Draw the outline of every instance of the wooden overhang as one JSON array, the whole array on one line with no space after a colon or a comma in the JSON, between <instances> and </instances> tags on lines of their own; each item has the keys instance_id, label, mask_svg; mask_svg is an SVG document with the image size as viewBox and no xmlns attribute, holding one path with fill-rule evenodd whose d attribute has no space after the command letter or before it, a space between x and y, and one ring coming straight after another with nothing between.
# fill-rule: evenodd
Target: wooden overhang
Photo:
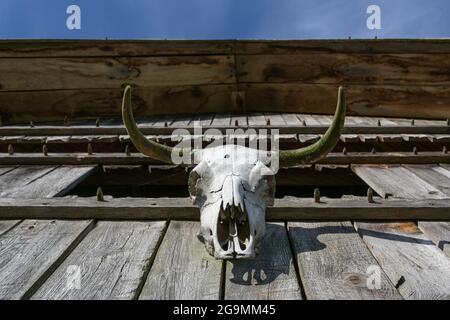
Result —
<instances>
[{"instance_id":1,"label":"wooden overhang","mask_svg":"<svg viewBox=\"0 0 450 320\"><path fill-rule=\"evenodd\" d=\"M65 118L78 119L119 116L123 84L134 84L133 98L138 115L215 113L220 112L238 113L247 112L283 112L332 114L335 106L337 85L348 85L348 115L440 119L450 118L450 40L314 40L292 41L121 41L102 40L94 41L24 40L20 41L0 41L0 115L4 124L25 123L32 121L57 121Z\"/></svg>"},{"instance_id":2,"label":"wooden overhang","mask_svg":"<svg viewBox=\"0 0 450 320\"><path fill-rule=\"evenodd\" d=\"M450 299L450 153L450 40L191 41L26 41L0 41L0 278L0 299L373 299ZM172 189L185 188L191 167L167 166L140 155L132 146L120 120L120 102L124 83L134 84L134 100L139 126L149 138L174 146L172 132L179 127L194 132L194 124L219 130L215 138L223 138L227 129L242 129L245 143L256 137L244 134L247 129L278 129L281 149L297 148L317 141L329 125L336 102L336 87L342 83L348 86L349 113L341 139L327 158L317 164L280 169L276 177L278 187L297 190L303 187L334 188L372 188L374 197L343 192L342 198L323 197L315 203L312 193L306 197L291 195L277 198L273 207L267 208L267 230L260 255L255 259L222 261L211 258L197 238L199 212L186 196L168 196ZM149 197L113 197L106 192L95 197L82 197L77 190L82 187L94 191L100 186L112 189L125 186L131 190L141 187L160 192ZM82 281L68 286L67 275L79 272ZM271 139L262 134L255 139Z\"/></svg>"}]
</instances>

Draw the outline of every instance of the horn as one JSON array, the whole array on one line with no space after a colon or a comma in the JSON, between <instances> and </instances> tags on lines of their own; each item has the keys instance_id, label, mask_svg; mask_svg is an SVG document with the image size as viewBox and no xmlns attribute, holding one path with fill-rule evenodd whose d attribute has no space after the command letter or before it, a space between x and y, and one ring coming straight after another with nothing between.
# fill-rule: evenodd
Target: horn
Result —
<instances>
[{"instance_id":1,"label":"horn","mask_svg":"<svg viewBox=\"0 0 450 320\"><path fill-rule=\"evenodd\" d=\"M124 90L122 106L122 118L125 126L130 138L137 150L153 159L159 160L165 163L172 163L171 155L173 148L155 142L147 139L139 130L134 119L132 111L131 100L131 86L127 85Z\"/></svg>"},{"instance_id":2,"label":"horn","mask_svg":"<svg viewBox=\"0 0 450 320\"><path fill-rule=\"evenodd\" d=\"M316 162L325 157L334 147L338 141L341 133L344 126L346 109L345 92L342 86L338 90L338 97L336 111L331 125L319 141L309 146L293 150L281 150L279 159L281 167L287 167L315 162Z\"/></svg>"}]
</instances>

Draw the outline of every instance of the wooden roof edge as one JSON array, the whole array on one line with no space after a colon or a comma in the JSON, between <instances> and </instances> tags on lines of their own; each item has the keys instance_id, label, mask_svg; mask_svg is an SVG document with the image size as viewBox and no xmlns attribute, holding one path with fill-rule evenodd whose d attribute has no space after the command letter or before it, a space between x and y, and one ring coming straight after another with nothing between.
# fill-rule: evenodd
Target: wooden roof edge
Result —
<instances>
[{"instance_id":1,"label":"wooden roof edge","mask_svg":"<svg viewBox=\"0 0 450 320\"><path fill-rule=\"evenodd\" d=\"M186 40L140 39L135 40L127 39L89 39L85 40L59 39L22 39L0 40L0 58L9 57L92 56L103 56L182 55L233 54L275 54L292 53L300 51L309 52L377 53L450 53L450 38L435 39L285 39L281 40L271 39L252 39Z\"/></svg>"}]
</instances>

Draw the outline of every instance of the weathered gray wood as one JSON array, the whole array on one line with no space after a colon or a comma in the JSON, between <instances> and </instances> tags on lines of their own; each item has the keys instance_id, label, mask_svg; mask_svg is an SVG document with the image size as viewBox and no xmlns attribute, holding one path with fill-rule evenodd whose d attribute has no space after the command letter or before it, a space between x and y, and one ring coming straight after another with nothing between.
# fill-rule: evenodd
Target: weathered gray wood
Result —
<instances>
[{"instance_id":1,"label":"weathered gray wood","mask_svg":"<svg viewBox=\"0 0 450 320\"><path fill-rule=\"evenodd\" d=\"M43 220L26 220L9 232L0 237L0 299L17 299L29 297L42 283L79 242L91 228L94 222L90 221L65 221L59 220L55 221Z\"/></svg>"},{"instance_id":2,"label":"weathered gray wood","mask_svg":"<svg viewBox=\"0 0 450 320\"><path fill-rule=\"evenodd\" d=\"M288 228L298 262L301 279L308 299L397 299L401 297L368 250L358 235L350 222L325 222L321 223L289 222ZM378 289L371 281L375 270L379 271L380 281Z\"/></svg>"},{"instance_id":3,"label":"weathered gray wood","mask_svg":"<svg viewBox=\"0 0 450 320\"><path fill-rule=\"evenodd\" d=\"M270 223L266 225L266 232L263 240L261 244L261 252L255 259L247 260L238 259L226 261L225 299L236 300L295 300L302 299L300 288L296 273L285 226L283 223Z\"/></svg>"},{"instance_id":4,"label":"weathered gray wood","mask_svg":"<svg viewBox=\"0 0 450 320\"><path fill-rule=\"evenodd\" d=\"M439 199L446 198L445 194L444 194L432 185L424 181L408 169L402 166L358 166L352 166L352 170L381 196L386 197L392 196L397 198L416 199Z\"/></svg>"},{"instance_id":5,"label":"weathered gray wood","mask_svg":"<svg viewBox=\"0 0 450 320\"><path fill-rule=\"evenodd\" d=\"M152 219L156 220L171 219L199 219L199 211L189 198L130 198L110 199L100 202L93 198L71 198L27 199L18 199L0 198L0 219L28 219L32 218L51 219L85 219L89 218L104 219L119 219L123 220L138 219ZM450 220L449 212L450 204L450 199L408 200L385 200L375 198L376 203L368 203L367 198L347 199L333 199L321 198L321 203L315 203L314 199L304 198L287 197L280 199L275 199L275 206L267 208L266 216L268 220L315 220L319 219L330 220L351 220L355 219L394 220L404 219L437 220L446 221Z\"/></svg>"},{"instance_id":6,"label":"weathered gray wood","mask_svg":"<svg viewBox=\"0 0 450 320\"><path fill-rule=\"evenodd\" d=\"M442 193L444 198L450 198L450 171L440 166L436 165L424 166L426 165L403 165L405 167L416 175L421 179L428 183L438 190Z\"/></svg>"},{"instance_id":7,"label":"weathered gray wood","mask_svg":"<svg viewBox=\"0 0 450 320\"><path fill-rule=\"evenodd\" d=\"M55 168L51 167L46 171L46 168L21 167L15 170L21 175L16 176L15 180L7 184L7 189L3 188L0 194L1 197L14 198L48 198L65 194L95 171L96 167L94 166L60 166ZM38 177L35 173L35 170L42 176ZM24 169L29 175L23 175ZM0 178L2 182L2 178L7 176L4 176Z\"/></svg>"},{"instance_id":8,"label":"weathered gray wood","mask_svg":"<svg viewBox=\"0 0 450 320\"><path fill-rule=\"evenodd\" d=\"M357 222L355 224L359 233L363 238L368 247L390 279L396 286L404 298L409 299L450 299L450 259L427 238L417 227L413 222L387 223L371 223Z\"/></svg>"},{"instance_id":9,"label":"weathered gray wood","mask_svg":"<svg viewBox=\"0 0 450 320\"><path fill-rule=\"evenodd\" d=\"M20 166L15 169L1 176L0 177L0 197L7 197L10 193L11 190L16 190L16 192L20 192L20 188L21 189L34 182L57 168L57 166ZM32 194L21 194L21 198L32 198L35 196ZM42 186L45 187L50 187L48 186Z\"/></svg>"},{"instance_id":10,"label":"weathered gray wood","mask_svg":"<svg viewBox=\"0 0 450 320\"><path fill-rule=\"evenodd\" d=\"M274 118L268 126L264 115L258 116L249 116L248 123L242 119L236 123L229 114L217 114L212 121L211 125L204 126L215 128L224 133L230 128L245 128L250 127L256 130L263 129L279 129L281 134L323 134L329 128L329 121L324 124L311 115L298 115L299 118L307 121L305 126L300 123L295 125L284 123L280 113L271 113L268 118ZM19 126L10 126L0 127L0 135L4 143L18 143L33 136L60 136L64 137L71 136L97 136L106 135L110 136L123 135L127 134L123 125L111 125L98 127L91 125L78 125L66 126L56 125L52 126L46 125L36 125L35 127ZM347 125L343 128L343 134L354 134L421 135L450 135L450 127L445 125L437 125L429 126L417 125L413 126L409 125L402 125L380 126L356 123ZM174 129L185 129L194 134L194 123L199 119L194 116L190 116L179 121L177 116L173 116L174 123L167 127L161 126L139 125L142 132L146 135L171 135ZM57 137L48 137L46 142L51 142ZM399 135L400 141L404 141ZM66 141L63 139L59 138L60 141Z\"/></svg>"},{"instance_id":11,"label":"weathered gray wood","mask_svg":"<svg viewBox=\"0 0 450 320\"><path fill-rule=\"evenodd\" d=\"M441 221L418 221L418 226L421 231L425 234L425 236L432 240L449 258L450 256L450 222Z\"/></svg>"},{"instance_id":12,"label":"weathered gray wood","mask_svg":"<svg viewBox=\"0 0 450 320\"><path fill-rule=\"evenodd\" d=\"M202 243L198 240L196 236L200 228L200 224L196 222L186 222L172 221L170 224L158 251L153 264L151 268L139 299L154 299L158 300L173 299L204 300L211 299L215 300L219 299L220 286L222 266L222 261L216 260L207 253Z\"/></svg>"},{"instance_id":13,"label":"weathered gray wood","mask_svg":"<svg viewBox=\"0 0 450 320\"><path fill-rule=\"evenodd\" d=\"M123 153L96 153L89 155L86 153L49 153L47 157L41 154L27 153L16 153L13 155L0 157L0 165L20 164L21 165L94 165L98 164L117 165L157 164L162 163L140 153L132 153L128 156ZM450 163L450 153L444 154L441 152L422 152L415 154L408 152L386 152L373 154L370 152L349 152L345 154L333 152L328 154L326 158L322 159L317 163L326 164L399 164L397 163L412 164L445 163Z\"/></svg>"},{"instance_id":14,"label":"weathered gray wood","mask_svg":"<svg viewBox=\"0 0 450 320\"><path fill-rule=\"evenodd\" d=\"M164 229L165 222L139 222L127 221L122 222L100 221L65 260L32 297L32 299L47 300L68 300L116 299L129 300L136 297L154 255L155 249ZM81 281L79 288L67 287L67 271L70 266L76 266L80 268Z\"/></svg>"},{"instance_id":15,"label":"weathered gray wood","mask_svg":"<svg viewBox=\"0 0 450 320\"><path fill-rule=\"evenodd\" d=\"M0 220L0 236L11 230L13 228L19 223L22 221L20 220Z\"/></svg>"},{"instance_id":16,"label":"weathered gray wood","mask_svg":"<svg viewBox=\"0 0 450 320\"><path fill-rule=\"evenodd\" d=\"M5 174L15 169L18 166L4 166L0 167L0 176Z\"/></svg>"}]
</instances>

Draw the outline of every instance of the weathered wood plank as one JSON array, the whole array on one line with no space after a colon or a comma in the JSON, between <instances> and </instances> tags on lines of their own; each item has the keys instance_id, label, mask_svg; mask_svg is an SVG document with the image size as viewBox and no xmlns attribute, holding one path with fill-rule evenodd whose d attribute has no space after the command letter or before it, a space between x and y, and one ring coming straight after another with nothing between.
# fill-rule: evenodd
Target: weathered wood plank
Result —
<instances>
[{"instance_id":1,"label":"weathered wood plank","mask_svg":"<svg viewBox=\"0 0 450 320\"><path fill-rule=\"evenodd\" d=\"M292 256L285 226L283 223L270 223L266 225L266 231L261 246L262 249L260 253L255 259L245 260L240 259L230 260L226 261L225 299L236 300L297 300L302 298L298 280L296 274Z\"/></svg>"},{"instance_id":2,"label":"weathered wood plank","mask_svg":"<svg viewBox=\"0 0 450 320\"><path fill-rule=\"evenodd\" d=\"M421 231L425 234L425 236L432 240L449 258L450 256L450 222L441 221L418 221L418 226Z\"/></svg>"},{"instance_id":3,"label":"weathered wood plank","mask_svg":"<svg viewBox=\"0 0 450 320\"><path fill-rule=\"evenodd\" d=\"M1 176L0 177L0 197L6 197L12 190L16 190L16 192L20 192L21 189L34 182L57 168L57 166L20 166L15 169ZM33 198L35 194L23 194L20 198ZM52 186L42 186L43 188Z\"/></svg>"},{"instance_id":4,"label":"weathered wood plank","mask_svg":"<svg viewBox=\"0 0 450 320\"><path fill-rule=\"evenodd\" d=\"M6 189L0 189L0 196L8 198L47 198L64 195L86 178L98 169L94 166L60 166L58 167L43 168L25 167L20 167L11 173L17 171L13 181L5 179L7 182ZM0 181L3 181L3 177L10 179L12 177L6 176L2 176ZM25 171L29 174L24 175Z\"/></svg>"},{"instance_id":5,"label":"weathered wood plank","mask_svg":"<svg viewBox=\"0 0 450 320\"><path fill-rule=\"evenodd\" d=\"M128 56L195 55L212 55L232 53L232 47L233 41L201 40L137 40L2 40L0 43L0 57L14 58L21 57L27 58L36 57L88 57L92 56L105 57Z\"/></svg>"},{"instance_id":6,"label":"weathered wood plank","mask_svg":"<svg viewBox=\"0 0 450 320\"><path fill-rule=\"evenodd\" d=\"M448 39L386 39L382 40L378 39L354 39L348 40L344 40L268 40L246 41L236 41L234 45L234 51L239 54L286 54L310 52L338 53L342 52L351 53L450 53L450 45Z\"/></svg>"},{"instance_id":7,"label":"weathered wood plank","mask_svg":"<svg viewBox=\"0 0 450 320\"><path fill-rule=\"evenodd\" d=\"M121 220L150 219L158 220L171 219L199 219L199 210L189 198L133 198L107 199L102 203L93 198L71 198L26 199L16 199L0 198L0 219L38 218L43 219L85 219L89 218ZM450 199L406 200L386 200L379 198L375 198L376 203L368 203L367 198L345 199L339 199L321 198L321 203L315 203L313 199L289 197L285 197L281 199L275 199L275 206L267 208L266 219L271 220L351 220L356 219L371 220L392 220L409 219L450 221L449 211L450 205Z\"/></svg>"},{"instance_id":8,"label":"weathered wood plank","mask_svg":"<svg viewBox=\"0 0 450 320\"><path fill-rule=\"evenodd\" d=\"M379 194L385 198L391 196L398 198L415 199L442 199L448 197L432 185L422 180L412 172L403 166L352 166L352 170L371 187Z\"/></svg>"},{"instance_id":9,"label":"weathered wood plank","mask_svg":"<svg viewBox=\"0 0 450 320\"><path fill-rule=\"evenodd\" d=\"M9 232L0 237L0 299L17 299L26 298L36 290L79 242L91 228L94 222L90 221L70 221L26 220Z\"/></svg>"},{"instance_id":10,"label":"weathered wood plank","mask_svg":"<svg viewBox=\"0 0 450 320\"><path fill-rule=\"evenodd\" d=\"M321 223L289 222L288 227L289 232L297 258L301 278L307 298L312 299L397 299L401 297L381 269L360 238L350 222L325 222ZM375 272L379 272L380 278L378 288L370 277Z\"/></svg>"},{"instance_id":11,"label":"weathered wood plank","mask_svg":"<svg viewBox=\"0 0 450 320\"><path fill-rule=\"evenodd\" d=\"M56 90L17 92L2 92L2 98L0 102L0 114L5 124L53 121L62 121L66 116L70 119L95 119L99 117L121 117L120 110L123 90L119 87L114 89L90 89ZM156 86L150 87L135 87L132 92L133 107L135 114L143 116L167 114L220 112L231 112L236 111L230 107L230 94L234 86L226 84L213 84L215 85Z\"/></svg>"},{"instance_id":12,"label":"weathered wood plank","mask_svg":"<svg viewBox=\"0 0 450 320\"><path fill-rule=\"evenodd\" d=\"M267 83L285 83L289 82L339 84L395 84L438 84L442 85L450 83L450 75L442 70L450 68L450 54L437 55L423 54L355 54L303 53L299 52L294 54L277 54L241 55L237 56L237 63L239 72L238 76L241 83L256 83L260 82Z\"/></svg>"},{"instance_id":13,"label":"weathered wood plank","mask_svg":"<svg viewBox=\"0 0 450 320\"><path fill-rule=\"evenodd\" d=\"M450 109L446 106L450 105L450 90L445 86L425 86L413 85L405 86L397 85L367 86L354 84L347 88L347 114L359 116L400 117L436 119L445 119L450 117ZM257 83L245 84L241 84L246 93L246 110L250 112L256 111L263 112L283 112L329 114L333 114L336 107L337 85L322 84L288 83ZM422 108L425 104L429 108Z\"/></svg>"},{"instance_id":14,"label":"weathered wood plank","mask_svg":"<svg viewBox=\"0 0 450 320\"><path fill-rule=\"evenodd\" d=\"M444 168L437 165L432 165L428 166L422 165L403 165L405 167L416 175L421 179L440 191L446 198L450 197L450 171Z\"/></svg>"},{"instance_id":15,"label":"weathered wood plank","mask_svg":"<svg viewBox=\"0 0 450 320\"><path fill-rule=\"evenodd\" d=\"M199 222L187 222L171 221L167 231L157 253L153 264L151 268L139 299L145 299L162 300L171 299L206 300L211 299L215 300L219 299L220 283L221 279L222 261L216 260L207 253L203 245L196 237L200 227Z\"/></svg>"},{"instance_id":16,"label":"weathered wood plank","mask_svg":"<svg viewBox=\"0 0 450 320\"><path fill-rule=\"evenodd\" d=\"M115 165L163 164L161 162L152 159L140 153L132 153L128 156L123 153L96 153L89 155L86 153L49 153L47 157L41 154L27 153L17 153L0 157L0 165L10 165L14 164L27 165L44 165L48 166L55 165L94 165L98 164ZM422 152L415 154L408 152L380 152L373 154L370 152L347 152L347 154L333 152L328 154L326 158L322 159L317 163L324 164L346 165L353 164L418 164L441 163L450 163L450 153L444 154L441 152Z\"/></svg>"},{"instance_id":17,"label":"weathered wood plank","mask_svg":"<svg viewBox=\"0 0 450 320\"><path fill-rule=\"evenodd\" d=\"M31 298L33 299L46 300L73 300L114 299L129 300L137 297L140 288L153 257L158 241L162 235L165 222L142 222L130 221L122 222L100 221L95 227L81 242ZM80 288L74 288L67 287L67 271L70 266L76 266L80 268Z\"/></svg>"},{"instance_id":18,"label":"weathered wood plank","mask_svg":"<svg viewBox=\"0 0 450 320\"><path fill-rule=\"evenodd\" d=\"M1 176L15 169L18 166L4 166L0 167L0 176Z\"/></svg>"},{"instance_id":19,"label":"weathered wood plank","mask_svg":"<svg viewBox=\"0 0 450 320\"><path fill-rule=\"evenodd\" d=\"M357 222L356 225L359 233L380 265L405 299L450 299L450 259L427 238L422 234L413 222L387 223L371 223Z\"/></svg>"},{"instance_id":20,"label":"weathered wood plank","mask_svg":"<svg viewBox=\"0 0 450 320\"><path fill-rule=\"evenodd\" d=\"M0 220L0 236L4 234L13 228L19 223L22 221L20 220Z\"/></svg>"},{"instance_id":21,"label":"weathered wood plank","mask_svg":"<svg viewBox=\"0 0 450 320\"><path fill-rule=\"evenodd\" d=\"M1 40L0 45L0 57L15 58L22 57L26 58L37 57L80 57L95 56L112 57L119 56L184 55L211 55L236 53L237 54L272 54L315 53L364 53L368 54L379 53L450 53L450 45L448 39L356 39L348 40L343 40L29 40Z\"/></svg>"},{"instance_id":22,"label":"weathered wood plank","mask_svg":"<svg viewBox=\"0 0 450 320\"><path fill-rule=\"evenodd\" d=\"M234 60L232 56L181 56L177 57L135 57L101 58L97 57L75 58L44 58L22 59L0 59L0 67L2 71L0 75L1 91L60 90L77 89L120 88L126 82L140 87L159 86L168 86L234 83ZM33 74L33 77L23 76L27 74Z\"/></svg>"},{"instance_id":23,"label":"weathered wood plank","mask_svg":"<svg viewBox=\"0 0 450 320\"><path fill-rule=\"evenodd\" d=\"M53 136L71 136L70 139L82 138L83 139L87 136L93 136L104 139L108 139L113 138L118 135L127 135L126 130L122 123L112 125L97 127L93 125L73 125L69 126L57 125L37 125L33 127L26 125L8 126L0 127L0 134L1 140L5 143L19 143L26 139L30 140L32 136L47 136L47 143L52 139L58 139L65 141L61 138ZM262 115L249 116L249 124L243 121L236 127L235 122L231 122L231 114L216 114L210 127L220 130L222 134L226 133L226 130L232 128L245 128L250 127L255 130L264 129L268 130L273 129L279 129L281 134L324 134L329 127L330 121L317 120L318 116L308 115L298 115L299 120L307 122L305 127L301 122L296 125L282 123L282 114L277 114L277 120L267 126L265 117ZM343 134L395 134L400 136L399 142L403 141L402 135L412 135L416 136L425 135L450 135L450 126L443 125L425 126L412 126L408 125L402 126L397 125L389 126L379 126L368 124L356 124L346 125L343 129ZM143 134L148 135L171 135L175 129L186 129L190 134L194 133L194 125L201 116L196 116L182 117L180 122L177 121L178 117L174 115L167 118L173 120L173 124L167 127L161 126L153 126L148 123L156 121L154 117L145 119L144 123L138 125ZM425 141L429 141L428 137Z\"/></svg>"}]
</instances>

